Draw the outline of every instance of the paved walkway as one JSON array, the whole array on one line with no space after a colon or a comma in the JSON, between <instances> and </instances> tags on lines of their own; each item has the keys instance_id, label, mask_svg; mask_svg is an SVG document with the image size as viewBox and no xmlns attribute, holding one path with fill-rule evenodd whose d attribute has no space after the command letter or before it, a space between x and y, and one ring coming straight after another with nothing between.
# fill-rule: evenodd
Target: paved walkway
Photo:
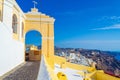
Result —
<instances>
[{"instance_id":1,"label":"paved walkway","mask_svg":"<svg viewBox=\"0 0 120 80\"><path fill-rule=\"evenodd\" d=\"M2 80L36 80L37 78L38 73L39 69L40 62L38 61L36 62L27 62L22 66L16 70L12 73L11 73L6 77Z\"/></svg>"}]
</instances>

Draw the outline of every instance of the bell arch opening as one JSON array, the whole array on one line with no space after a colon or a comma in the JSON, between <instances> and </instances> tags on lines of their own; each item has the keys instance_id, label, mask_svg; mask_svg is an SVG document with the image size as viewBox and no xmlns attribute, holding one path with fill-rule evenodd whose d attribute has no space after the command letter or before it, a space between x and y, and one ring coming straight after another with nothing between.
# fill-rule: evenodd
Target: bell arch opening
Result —
<instances>
[{"instance_id":1,"label":"bell arch opening","mask_svg":"<svg viewBox=\"0 0 120 80\"><path fill-rule=\"evenodd\" d=\"M41 51L42 47L42 38L41 40L42 36L41 33L39 31L35 30L31 30L27 32L26 31L25 38L25 61L40 61L41 60L41 56L42 50Z\"/></svg>"}]
</instances>

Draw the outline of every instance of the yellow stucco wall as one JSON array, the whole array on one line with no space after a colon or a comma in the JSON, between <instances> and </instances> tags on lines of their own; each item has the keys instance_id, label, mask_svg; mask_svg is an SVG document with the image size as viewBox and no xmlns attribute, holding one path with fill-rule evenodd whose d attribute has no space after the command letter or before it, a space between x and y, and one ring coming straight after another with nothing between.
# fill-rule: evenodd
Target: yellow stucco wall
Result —
<instances>
[{"instance_id":1,"label":"yellow stucco wall","mask_svg":"<svg viewBox=\"0 0 120 80\"><path fill-rule=\"evenodd\" d=\"M40 61L41 59L41 51L39 50L30 50L29 55L29 60L34 61Z\"/></svg>"},{"instance_id":2,"label":"yellow stucco wall","mask_svg":"<svg viewBox=\"0 0 120 80\"><path fill-rule=\"evenodd\" d=\"M54 56L55 65L56 64L60 65L61 68L66 68L67 64L66 66L66 59L64 57Z\"/></svg>"},{"instance_id":3,"label":"yellow stucco wall","mask_svg":"<svg viewBox=\"0 0 120 80\"><path fill-rule=\"evenodd\" d=\"M95 68L82 65L74 64L75 63L66 62L66 59L63 57L55 56L54 59L56 64L58 64L62 66L62 68L66 68L66 67L78 70L89 70L87 71L92 72L96 69Z\"/></svg>"},{"instance_id":4,"label":"yellow stucco wall","mask_svg":"<svg viewBox=\"0 0 120 80\"><path fill-rule=\"evenodd\" d=\"M18 40L19 40L19 34L13 33L13 39Z\"/></svg>"},{"instance_id":5,"label":"yellow stucco wall","mask_svg":"<svg viewBox=\"0 0 120 80\"><path fill-rule=\"evenodd\" d=\"M97 71L96 75L97 79L98 80L120 80L120 78L114 77L104 73L103 71Z\"/></svg>"},{"instance_id":6,"label":"yellow stucco wall","mask_svg":"<svg viewBox=\"0 0 120 80\"><path fill-rule=\"evenodd\" d=\"M78 70L88 70L89 72L93 72L95 69L94 68L82 65L74 64L75 63L66 62L67 67Z\"/></svg>"}]
</instances>

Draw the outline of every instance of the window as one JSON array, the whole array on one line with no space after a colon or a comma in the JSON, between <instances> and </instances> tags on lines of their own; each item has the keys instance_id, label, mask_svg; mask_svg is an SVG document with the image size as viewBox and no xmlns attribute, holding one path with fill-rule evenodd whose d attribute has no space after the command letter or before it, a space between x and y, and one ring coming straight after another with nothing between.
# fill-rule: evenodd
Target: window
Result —
<instances>
[{"instance_id":1,"label":"window","mask_svg":"<svg viewBox=\"0 0 120 80\"><path fill-rule=\"evenodd\" d=\"M2 23L3 19L3 10L4 0L0 0L0 20Z\"/></svg>"},{"instance_id":2,"label":"window","mask_svg":"<svg viewBox=\"0 0 120 80\"><path fill-rule=\"evenodd\" d=\"M22 37L24 37L24 23L22 21Z\"/></svg>"},{"instance_id":3,"label":"window","mask_svg":"<svg viewBox=\"0 0 120 80\"><path fill-rule=\"evenodd\" d=\"M2 14L0 10L0 21L2 21Z\"/></svg>"},{"instance_id":4,"label":"window","mask_svg":"<svg viewBox=\"0 0 120 80\"><path fill-rule=\"evenodd\" d=\"M17 35L17 16L14 14L12 18L12 25L13 33L16 33Z\"/></svg>"}]
</instances>

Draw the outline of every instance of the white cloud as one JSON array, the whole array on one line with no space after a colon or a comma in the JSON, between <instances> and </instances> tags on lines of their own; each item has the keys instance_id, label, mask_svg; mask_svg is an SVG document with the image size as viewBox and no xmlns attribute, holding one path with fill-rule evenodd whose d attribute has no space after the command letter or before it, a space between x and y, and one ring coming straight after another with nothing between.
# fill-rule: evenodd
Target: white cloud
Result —
<instances>
[{"instance_id":1,"label":"white cloud","mask_svg":"<svg viewBox=\"0 0 120 80\"><path fill-rule=\"evenodd\" d=\"M116 29L120 29L120 24L116 24L111 26L99 28L91 29L92 30L107 30Z\"/></svg>"},{"instance_id":2,"label":"white cloud","mask_svg":"<svg viewBox=\"0 0 120 80\"><path fill-rule=\"evenodd\" d=\"M99 19L98 20L98 21L109 20L116 21L120 21L120 16L104 16Z\"/></svg>"},{"instance_id":3,"label":"white cloud","mask_svg":"<svg viewBox=\"0 0 120 80\"><path fill-rule=\"evenodd\" d=\"M110 19L115 20L120 20L120 16L111 16Z\"/></svg>"},{"instance_id":4,"label":"white cloud","mask_svg":"<svg viewBox=\"0 0 120 80\"><path fill-rule=\"evenodd\" d=\"M78 40L74 39L72 40L67 40L62 42L62 44L72 44L70 43L75 44L110 44L108 43L114 44L112 43L117 44L119 43L120 45L120 40L82 40L76 39Z\"/></svg>"}]
</instances>

